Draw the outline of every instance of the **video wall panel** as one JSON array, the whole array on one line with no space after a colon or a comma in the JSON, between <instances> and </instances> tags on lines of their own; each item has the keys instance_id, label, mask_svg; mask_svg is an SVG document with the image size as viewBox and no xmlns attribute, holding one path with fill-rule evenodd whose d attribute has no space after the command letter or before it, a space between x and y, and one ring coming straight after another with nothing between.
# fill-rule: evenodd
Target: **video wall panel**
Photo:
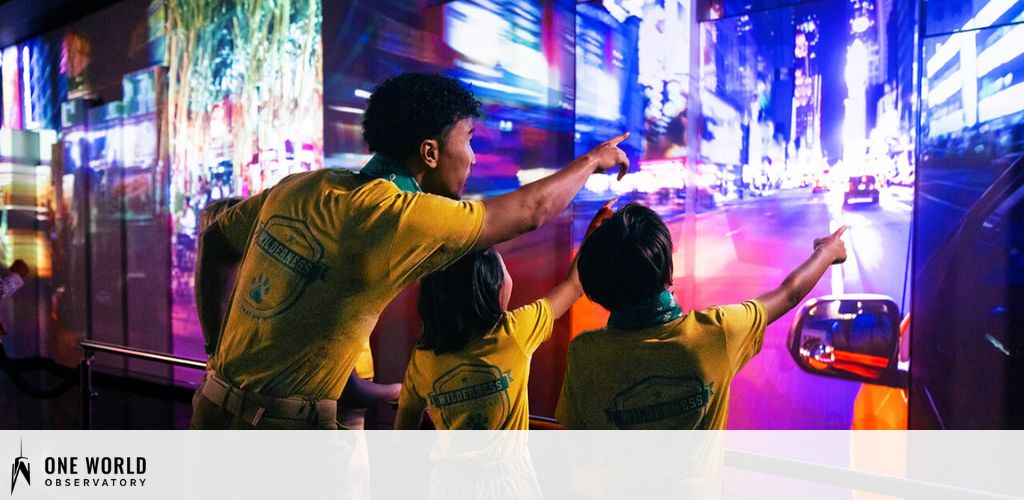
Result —
<instances>
[{"instance_id":1,"label":"video wall panel","mask_svg":"<svg viewBox=\"0 0 1024 500\"><path fill-rule=\"evenodd\" d=\"M841 266L832 266L808 297L873 293L892 298L903 313L909 312L911 283L909 273L915 181L916 97L913 70L916 26L909 2L885 2L869 0L821 0L744 14L739 13L700 23L700 148L697 166L694 274L695 307L744 301L774 288L811 253L813 241L844 225L848 260ZM730 428L816 428L847 429L856 425L854 406L864 392L875 390L874 386L807 374L792 361L785 342L794 318L793 312L769 326L762 350L735 379L731 389ZM902 398L898 389L885 397Z\"/></svg>"},{"instance_id":2,"label":"video wall panel","mask_svg":"<svg viewBox=\"0 0 1024 500\"><path fill-rule=\"evenodd\" d=\"M570 0L369 1L261 3L252 11L234 9L231 2L127 0L58 31L0 50L0 123L6 128L57 131L63 144L52 224L62 256L54 266L54 285L73 289L57 305L66 339L89 331L94 338L203 358L202 341L193 301L195 247L201 209L215 199L256 194L288 174L329 166L358 170L369 157L361 138L362 113L374 84L403 71L437 71L459 79L471 87L484 104L474 144L478 159L466 193L472 198L503 193L549 173L612 135L632 132L623 146L635 167L623 182L593 175L567 215L531 236L500 247L516 283L513 305L536 299L561 277L594 209L612 196L653 206L667 220L677 245L675 290L687 309L745 300L778 284L818 238L845 224L851 261L831 271L811 295L869 293L891 296L906 316L911 304L910 250L919 269L929 266L961 229L943 222L951 215L965 220L1021 151L1019 82L1022 8L1020 1L932 2L923 17L915 11L918 2L823 0L800 2L574 2ZM731 428L850 428L853 404L866 386L805 375L792 363L782 345L791 317L770 327L764 350L734 383ZM604 312L592 305L559 324L557 338L537 354L532 389L537 414L552 415L569 334L602 324ZM380 381L398 381L417 334L412 291L402 296L383 318L374 339ZM915 81L916 22L926 21L921 84ZM1009 291L1015 275L1010 255L988 283ZM1012 323L995 303L986 305L1004 334ZM378 349L396 331L398 349ZM993 334L1008 351L1017 344ZM180 371L179 380L194 381L198 376ZM992 214L1014 213L1012 203Z\"/></svg>"},{"instance_id":3,"label":"video wall panel","mask_svg":"<svg viewBox=\"0 0 1024 500\"><path fill-rule=\"evenodd\" d=\"M1024 65L1024 6L1021 2L990 0L959 5L952 2L928 2L926 12L929 36L923 39L920 147L920 169L915 223L914 264L916 286L911 322L913 367L910 395L933 394L929 399L911 397L910 422L916 428L1020 428L1024 423L1024 406L1017 395L1024 378L1024 365L1020 361L1024 340L1019 333L1024 331L1024 262L1021 258L1024 212L1024 161L1024 85L1019 78Z\"/></svg>"}]
</instances>

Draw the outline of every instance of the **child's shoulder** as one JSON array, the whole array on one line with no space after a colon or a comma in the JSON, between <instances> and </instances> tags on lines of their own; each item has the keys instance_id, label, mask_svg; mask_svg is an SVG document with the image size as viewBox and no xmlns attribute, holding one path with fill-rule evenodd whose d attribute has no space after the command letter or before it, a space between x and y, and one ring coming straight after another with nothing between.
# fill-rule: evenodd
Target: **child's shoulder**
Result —
<instances>
[{"instance_id":1,"label":"child's shoulder","mask_svg":"<svg viewBox=\"0 0 1024 500\"><path fill-rule=\"evenodd\" d=\"M570 349L576 348L577 349L588 346L600 345L605 343L609 340L608 335L608 328L600 328L598 329L585 331L573 338L570 342Z\"/></svg>"},{"instance_id":2,"label":"child's shoulder","mask_svg":"<svg viewBox=\"0 0 1024 500\"><path fill-rule=\"evenodd\" d=\"M550 325L554 320L552 313L550 301L544 297L535 301L511 310L505 311L499 321L499 325L511 330L518 328L541 324L545 324Z\"/></svg>"},{"instance_id":3,"label":"child's shoulder","mask_svg":"<svg viewBox=\"0 0 1024 500\"><path fill-rule=\"evenodd\" d=\"M551 313L551 302L545 297L544 297L505 312L505 317L532 316L536 316Z\"/></svg>"}]
</instances>

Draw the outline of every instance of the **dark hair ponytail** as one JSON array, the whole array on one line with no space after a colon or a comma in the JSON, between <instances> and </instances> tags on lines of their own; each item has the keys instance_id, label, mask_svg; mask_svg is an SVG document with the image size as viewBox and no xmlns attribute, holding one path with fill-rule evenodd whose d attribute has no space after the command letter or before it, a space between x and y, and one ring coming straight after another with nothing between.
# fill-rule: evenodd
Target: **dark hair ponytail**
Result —
<instances>
[{"instance_id":1,"label":"dark hair ponytail","mask_svg":"<svg viewBox=\"0 0 1024 500\"><path fill-rule=\"evenodd\" d=\"M497 252L490 248L466 255L447 268L421 279L418 300L418 309L423 325L422 335L415 348L429 350L437 354L459 351L472 341L485 335L498 323L503 313L500 298L501 290L504 284L504 272Z\"/></svg>"}]
</instances>

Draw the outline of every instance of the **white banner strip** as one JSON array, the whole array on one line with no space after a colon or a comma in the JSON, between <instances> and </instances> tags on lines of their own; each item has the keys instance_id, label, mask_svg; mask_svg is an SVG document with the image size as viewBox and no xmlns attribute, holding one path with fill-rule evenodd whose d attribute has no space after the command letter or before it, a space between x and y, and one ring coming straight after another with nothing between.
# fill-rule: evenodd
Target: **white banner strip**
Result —
<instances>
[{"instance_id":1,"label":"white banner strip","mask_svg":"<svg viewBox=\"0 0 1024 500\"><path fill-rule=\"evenodd\" d=\"M11 466L5 494L16 499L149 499L438 498L684 498L688 499L851 498L1024 498L1024 474L1020 474L1024 435L1022 431L726 431L722 432L644 431L422 432L281 431L0 431L0 459Z\"/></svg>"}]
</instances>

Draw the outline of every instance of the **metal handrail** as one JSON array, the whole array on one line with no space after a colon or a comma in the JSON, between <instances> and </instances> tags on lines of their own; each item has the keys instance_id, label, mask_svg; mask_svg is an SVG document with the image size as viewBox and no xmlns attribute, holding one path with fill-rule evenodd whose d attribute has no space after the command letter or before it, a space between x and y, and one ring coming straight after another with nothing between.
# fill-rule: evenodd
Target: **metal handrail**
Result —
<instances>
[{"instance_id":1,"label":"metal handrail","mask_svg":"<svg viewBox=\"0 0 1024 500\"><path fill-rule=\"evenodd\" d=\"M201 370L206 370L206 361L188 358L148 350L132 348L120 345L91 340L81 340L80 345L86 351L101 352L120 355L128 357Z\"/></svg>"},{"instance_id":2,"label":"metal handrail","mask_svg":"<svg viewBox=\"0 0 1024 500\"><path fill-rule=\"evenodd\" d=\"M80 345L85 352L85 357L81 365L83 429L92 429L92 400L98 395L92 388L92 366L94 354L98 352L123 356L143 360L167 364L175 366L202 370L206 370L206 362L191 358L187 358L149 350L132 348L121 345L86 339L80 341ZM540 428L560 428L560 422L556 419L534 415L529 416L532 426Z\"/></svg>"},{"instance_id":3,"label":"metal handrail","mask_svg":"<svg viewBox=\"0 0 1024 500\"><path fill-rule=\"evenodd\" d=\"M167 364L175 366L200 370L206 370L206 361L182 357L154 351L133 348L99 341L82 339L80 345L84 352L84 358L80 366L82 402L82 425L84 429L92 429L93 425L92 412L92 401L98 394L93 390L92 366L96 352L123 356L136 359Z\"/></svg>"}]
</instances>

